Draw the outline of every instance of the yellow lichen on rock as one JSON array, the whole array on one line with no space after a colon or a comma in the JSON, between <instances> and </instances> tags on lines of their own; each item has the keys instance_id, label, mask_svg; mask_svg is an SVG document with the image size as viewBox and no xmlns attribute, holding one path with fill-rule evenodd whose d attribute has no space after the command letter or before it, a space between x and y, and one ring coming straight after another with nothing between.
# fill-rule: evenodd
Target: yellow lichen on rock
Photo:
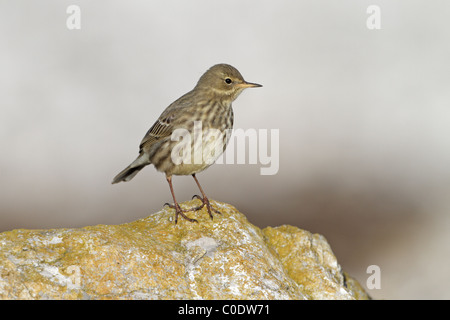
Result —
<instances>
[{"instance_id":1,"label":"yellow lichen on rock","mask_svg":"<svg viewBox=\"0 0 450 320\"><path fill-rule=\"evenodd\" d=\"M175 225L173 221L174 211L168 207L144 219L121 225L100 225L74 229L30 230L19 229L0 234L0 298L5 299L363 299L368 298L356 281L345 276L325 239L321 236L290 226L260 229L248 222L244 215L230 205L214 201L213 206L222 212L211 220L205 210L187 213L191 217L197 219L200 223L190 223L182 219ZM181 204L186 208L198 205L198 199Z\"/></svg>"},{"instance_id":2,"label":"yellow lichen on rock","mask_svg":"<svg viewBox=\"0 0 450 320\"><path fill-rule=\"evenodd\" d=\"M303 285L303 291L313 299L350 299L369 298L361 294L364 292L350 290L347 284L348 275L344 274L326 239L321 235L308 232L292 226L281 226L276 228L267 227L263 231L266 237L266 241L269 246L274 249L285 267L288 274L296 283Z\"/></svg>"}]
</instances>

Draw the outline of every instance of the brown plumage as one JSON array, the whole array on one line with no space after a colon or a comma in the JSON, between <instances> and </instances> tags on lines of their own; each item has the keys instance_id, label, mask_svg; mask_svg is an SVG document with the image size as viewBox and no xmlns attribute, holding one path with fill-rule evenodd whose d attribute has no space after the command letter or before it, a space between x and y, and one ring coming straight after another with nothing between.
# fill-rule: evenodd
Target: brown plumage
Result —
<instances>
[{"instance_id":1,"label":"brown plumage","mask_svg":"<svg viewBox=\"0 0 450 320\"><path fill-rule=\"evenodd\" d=\"M260 87L262 85L246 82L237 69L227 64L219 64L212 67L202 75L194 89L181 97L167 107L142 139L138 158L115 177L112 183L131 180L141 169L150 164L154 165L157 170L165 173L175 204L170 206L176 209L175 224L179 215L191 222L198 222L194 219L188 218L184 212L202 209L206 204L209 215L212 219L212 211L219 212L212 208L195 175L209 167L220 155L225 149L229 139L228 130L233 128L233 116L232 103L245 88ZM202 205L188 210L182 210L175 198L172 183L172 175L192 175L202 193L202 197L196 196L202 201ZM191 139L191 143L183 158L181 152L173 148L180 148L180 137L176 138L181 131L189 135L181 137L183 141ZM203 139L196 139L195 133L201 131ZM221 137L213 134L219 132L222 133ZM205 152L211 150L221 150L218 152ZM180 161L188 159L192 161Z\"/></svg>"}]
</instances>

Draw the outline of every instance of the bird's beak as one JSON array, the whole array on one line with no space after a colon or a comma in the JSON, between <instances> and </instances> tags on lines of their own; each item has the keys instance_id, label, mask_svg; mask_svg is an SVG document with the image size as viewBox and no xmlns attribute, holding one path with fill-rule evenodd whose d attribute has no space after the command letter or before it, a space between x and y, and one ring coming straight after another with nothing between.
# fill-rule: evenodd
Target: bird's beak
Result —
<instances>
[{"instance_id":1,"label":"bird's beak","mask_svg":"<svg viewBox=\"0 0 450 320\"><path fill-rule=\"evenodd\" d=\"M249 88L262 87L262 85L254 83L244 82L237 85L237 86L241 88Z\"/></svg>"}]
</instances>

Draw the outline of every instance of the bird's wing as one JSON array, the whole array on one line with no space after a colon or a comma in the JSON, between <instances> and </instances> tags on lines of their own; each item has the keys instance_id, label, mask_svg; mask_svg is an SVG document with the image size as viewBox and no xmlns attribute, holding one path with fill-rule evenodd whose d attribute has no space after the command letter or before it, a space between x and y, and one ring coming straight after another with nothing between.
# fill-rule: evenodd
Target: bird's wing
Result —
<instances>
[{"instance_id":1,"label":"bird's wing","mask_svg":"<svg viewBox=\"0 0 450 320\"><path fill-rule=\"evenodd\" d=\"M196 103L192 98L196 96L194 91L191 91L184 95L167 107L165 111L161 114L159 118L148 131L142 140L140 146L140 153L145 149L147 150L155 143L171 135L175 128L176 128L179 118L183 113L179 110L189 110L190 107Z\"/></svg>"},{"instance_id":2,"label":"bird's wing","mask_svg":"<svg viewBox=\"0 0 450 320\"><path fill-rule=\"evenodd\" d=\"M176 112L171 112L167 113L164 113L153 125L148 131L142 140L140 146L140 152L145 149L147 149L156 142L162 139L171 135L173 131L173 121L176 115Z\"/></svg>"}]
</instances>

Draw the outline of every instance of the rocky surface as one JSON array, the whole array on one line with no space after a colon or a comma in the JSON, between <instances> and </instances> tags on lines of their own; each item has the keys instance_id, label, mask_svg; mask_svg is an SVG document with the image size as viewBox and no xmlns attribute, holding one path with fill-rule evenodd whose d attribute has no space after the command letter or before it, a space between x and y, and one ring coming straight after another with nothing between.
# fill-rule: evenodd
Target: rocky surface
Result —
<instances>
[{"instance_id":1,"label":"rocky surface","mask_svg":"<svg viewBox=\"0 0 450 320\"><path fill-rule=\"evenodd\" d=\"M205 209L187 214L191 217L198 219L200 223L191 223L180 218L176 226L173 221L174 210L166 208L144 219L120 225L100 225L74 229L29 230L21 229L0 233L0 298L5 299L368 299L367 295L357 282L344 273L325 238L292 226L269 227L262 230L249 223L244 215L231 205L213 201L213 206L222 212L211 220ZM181 204L185 208L198 205L200 200L194 200Z\"/></svg>"}]
</instances>

